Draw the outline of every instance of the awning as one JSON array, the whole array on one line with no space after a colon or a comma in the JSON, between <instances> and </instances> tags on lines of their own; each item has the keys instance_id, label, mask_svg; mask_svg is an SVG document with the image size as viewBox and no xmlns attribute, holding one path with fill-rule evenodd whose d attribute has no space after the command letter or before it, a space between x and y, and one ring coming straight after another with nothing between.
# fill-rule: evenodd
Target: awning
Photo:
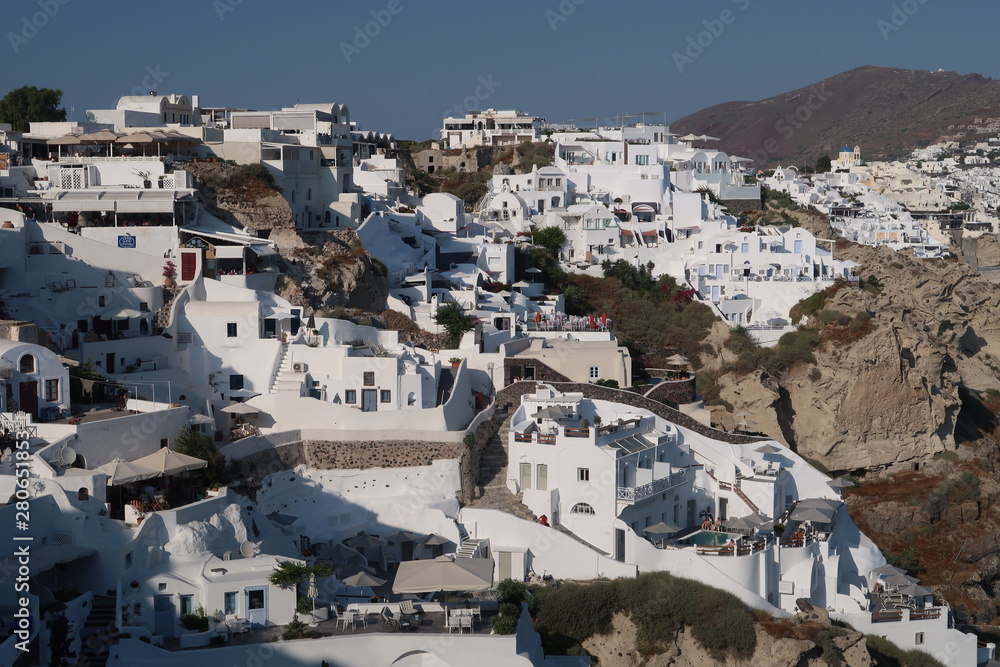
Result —
<instances>
[{"instance_id":1,"label":"awning","mask_svg":"<svg viewBox=\"0 0 1000 667\"><path fill-rule=\"evenodd\" d=\"M173 213L174 209L174 200L156 199L141 199L139 200L119 200L117 203L117 211L121 213Z\"/></svg>"},{"instance_id":2,"label":"awning","mask_svg":"<svg viewBox=\"0 0 1000 667\"><path fill-rule=\"evenodd\" d=\"M243 259L246 246L225 246L217 245L215 248L215 255L217 259Z\"/></svg>"},{"instance_id":3,"label":"awning","mask_svg":"<svg viewBox=\"0 0 1000 667\"><path fill-rule=\"evenodd\" d=\"M65 212L70 211L74 212L93 211L115 211L115 202L111 200L85 199L60 199L52 201L52 212Z\"/></svg>"},{"instance_id":4,"label":"awning","mask_svg":"<svg viewBox=\"0 0 1000 667\"><path fill-rule=\"evenodd\" d=\"M275 256L279 254L277 252L272 246L265 244L253 244L248 247L259 257Z\"/></svg>"}]
</instances>

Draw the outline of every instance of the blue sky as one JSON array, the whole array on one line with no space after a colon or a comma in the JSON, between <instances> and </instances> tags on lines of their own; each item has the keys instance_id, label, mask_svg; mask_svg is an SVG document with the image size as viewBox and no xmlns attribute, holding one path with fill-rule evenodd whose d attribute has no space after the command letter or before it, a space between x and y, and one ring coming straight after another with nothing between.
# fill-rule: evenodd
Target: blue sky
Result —
<instances>
[{"instance_id":1,"label":"blue sky","mask_svg":"<svg viewBox=\"0 0 1000 667\"><path fill-rule=\"evenodd\" d=\"M342 102L364 128L393 132L399 138L430 138L446 113L471 106L521 109L557 122L647 111L665 112L669 121L721 101L762 99L865 64L1000 76L1000 51L993 48L1000 4L935 0L719 0L703 1L507 0L487 2L476 0L283 0L178 0L168 3L116 0L7 0L0 56L0 93L27 84L64 90L64 105L79 121L87 108L111 108L119 96L155 88L160 93L199 94L203 105L269 109L301 102Z\"/></svg>"}]
</instances>

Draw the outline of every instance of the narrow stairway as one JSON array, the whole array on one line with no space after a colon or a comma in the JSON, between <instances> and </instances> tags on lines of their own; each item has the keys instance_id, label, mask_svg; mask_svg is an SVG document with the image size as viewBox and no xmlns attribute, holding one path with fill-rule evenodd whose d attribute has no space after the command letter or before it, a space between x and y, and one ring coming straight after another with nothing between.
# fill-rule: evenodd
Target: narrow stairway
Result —
<instances>
[{"instance_id":1,"label":"narrow stairway","mask_svg":"<svg viewBox=\"0 0 1000 667\"><path fill-rule=\"evenodd\" d=\"M470 507L486 509L497 509L533 522L538 518L527 506L522 503L520 498L509 490L506 485L508 473L508 443L510 427L510 414L499 410L496 414L503 419L499 429L487 445L481 458L479 481L484 495L470 503Z\"/></svg>"},{"instance_id":2,"label":"narrow stairway","mask_svg":"<svg viewBox=\"0 0 1000 667\"><path fill-rule=\"evenodd\" d=\"M109 646L117 642L119 635L115 622L115 598L111 596L103 596L95 595L92 608L80 632L82 646L76 658L75 664L79 667L92 667L105 664L108 658Z\"/></svg>"}]
</instances>

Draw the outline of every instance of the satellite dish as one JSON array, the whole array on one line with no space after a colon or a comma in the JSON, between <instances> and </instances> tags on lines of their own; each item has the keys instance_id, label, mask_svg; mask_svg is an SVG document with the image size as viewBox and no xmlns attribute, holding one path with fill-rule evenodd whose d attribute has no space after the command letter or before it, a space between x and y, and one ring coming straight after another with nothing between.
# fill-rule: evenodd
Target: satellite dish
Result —
<instances>
[{"instance_id":1,"label":"satellite dish","mask_svg":"<svg viewBox=\"0 0 1000 667\"><path fill-rule=\"evenodd\" d=\"M75 462L77 457L77 454L73 448L67 446L62 449L60 453L60 461L66 466L71 466Z\"/></svg>"},{"instance_id":2,"label":"satellite dish","mask_svg":"<svg viewBox=\"0 0 1000 667\"><path fill-rule=\"evenodd\" d=\"M239 547L240 552L244 558L250 558L254 557L255 553L254 547L252 543L248 541L242 541Z\"/></svg>"}]
</instances>

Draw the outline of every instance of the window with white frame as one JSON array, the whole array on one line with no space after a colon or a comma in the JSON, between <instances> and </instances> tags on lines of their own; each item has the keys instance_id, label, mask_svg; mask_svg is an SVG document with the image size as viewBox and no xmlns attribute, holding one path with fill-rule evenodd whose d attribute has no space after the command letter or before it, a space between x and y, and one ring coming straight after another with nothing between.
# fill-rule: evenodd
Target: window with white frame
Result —
<instances>
[{"instance_id":1,"label":"window with white frame","mask_svg":"<svg viewBox=\"0 0 1000 667\"><path fill-rule=\"evenodd\" d=\"M600 371L598 366L590 366L589 369L589 378L593 380L600 378Z\"/></svg>"},{"instance_id":2,"label":"window with white frame","mask_svg":"<svg viewBox=\"0 0 1000 667\"><path fill-rule=\"evenodd\" d=\"M591 505L584 503L576 503L571 509L571 514L576 515L595 515L596 513Z\"/></svg>"},{"instance_id":3,"label":"window with white frame","mask_svg":"<svg viewBox=\"0 0 1000 667\"><path fill-rule=\"evenodd\" d=\"M578 481L585 482L589 482L590 478L590 473L589 468L578 468Z\"/></svg>"}]
</instances>

